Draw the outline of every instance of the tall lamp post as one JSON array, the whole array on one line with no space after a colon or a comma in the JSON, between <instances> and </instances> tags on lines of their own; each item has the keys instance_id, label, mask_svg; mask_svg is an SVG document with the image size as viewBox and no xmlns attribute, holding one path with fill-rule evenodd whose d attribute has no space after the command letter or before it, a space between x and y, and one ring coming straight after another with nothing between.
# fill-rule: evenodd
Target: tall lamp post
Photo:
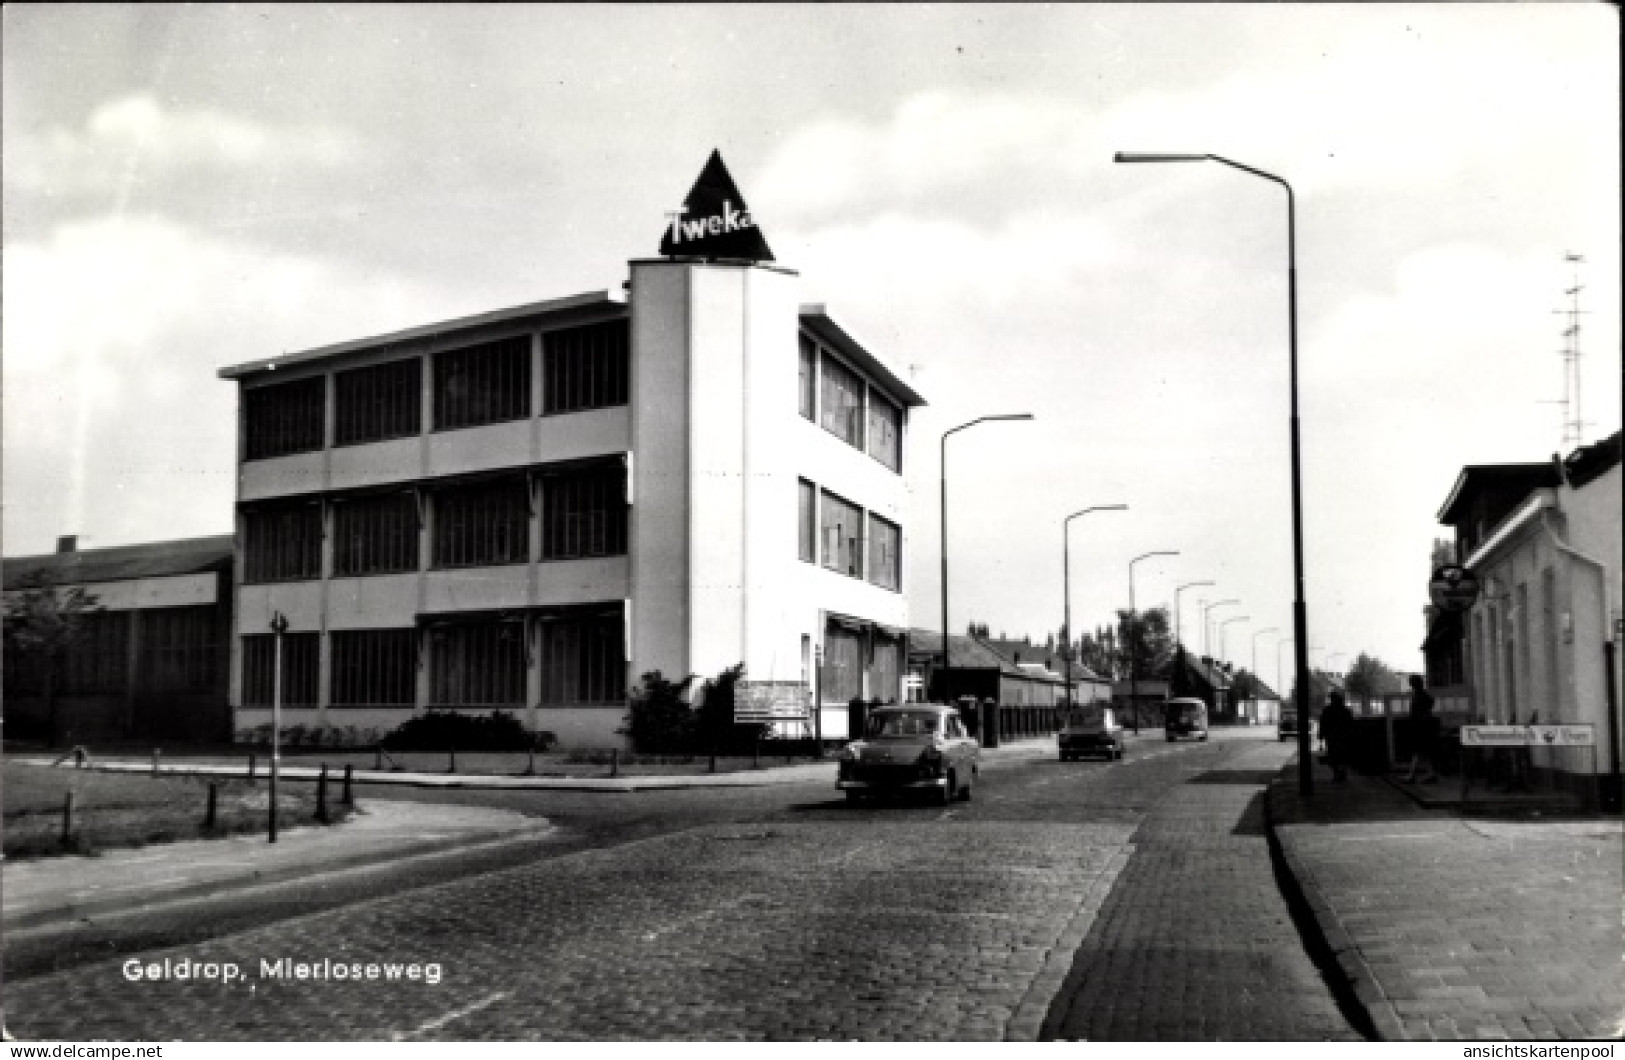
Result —
<instances>
[{"instance_id":1,"label":"tall lamp post","mask_svg":"<svg viewBox=\"0 0 1625 1060\"><path fill-rule=\"evenodd\" d=\"M1203 580L1186 583L1175 588L1176 616L1176 676L1182 678L1184 673L1181 610L1180 595L1184 589L1200 586L1214 586L1214 582L1210 580Z\"/></svg>"},{"instance_id":2,"label":"tall lamp post","mask_svg":"<svg viewBox=\"0 0 1625 1060\"><path fill-rule=\"evenodd\" d=\"M1220 657L1228 660L1226 633L1226 627L1233 622L1244 622L1250 620L1248 616L1234 616L1223 621L1218 625L1219 653ZM1237 706L1232 703L1233 710ZM1239 710L1234 711L1239 714ZM1231 684L1233 689L1233 680Z\"/></svg>"},{"instance_id":3,"label":"tall lamp post","mask_svg":"<svg viewBox=\"0 0 1625 1060\"><path fill-rule=\"evenodd\" d=\"M951 705L953 701L951 680L948 578L949 563L948 558L946 480L946 443L950 436L984 422L1007 420L1031 420L1035 417L1030 413L984 415L943 432L940 444L939 483L941 528L941 598L942 620L943 689L945 702Z\"/></svg>"},{"instance_id":4,"label":"tall lamp post","mask_svg":"<svg viewBox=\"0 0 1625 1060\"><path fill-rule=\"evenodd\" d=\"M1073 705L1072 692L1073 680L1071 643L1075 635L1071 621L1070 600L1069 547L1068 529L1072 520L1094 511L1114 511L1127 510L1127 504L1113 504L1086 508L1068 515L1063 521L1063 578L1064 624L1066 642L1063 646L1063 657L1066 669L1065 682L1065 705L1069 708Z\"/></svg>"},{"instance_id":5,"label":"tall lamp post","mask_svg":"<svg viewBox=\"0 0 1625 1060\"><path fill-rule=\"evenodd\" d=\"M1250 674L1253 683L1256 687L1258 682L1257 655L1258 638L1265 634L1278 632L1278 627L1268 627L1254 632L1252 643L1252 660ZM1255 686L1254 691L1254 709L1251 721L1256 724L1258 720L1256 716L1258 699Z\"/></svg>"},{"instance_id":6,"label":"tall lamp post","mask_svg":"<svg viewBox=\"0 0 1625 1060\"><path fill-rule=\"evenodd\" d=\"M1308 718L1308 680L1309 672L1304 570L1300 427L1298 385L1297 289L1295 242L1295 198L1290 184L1279 176L1217 155L1205 153L1144 153L1118 152L1113 159L1119 163L1172 163L1212 161L1280 185L1286 192L1287 212L1290 411L1291 485L1295 598L1293 609L1299 718ZM1298 734L1298 769L1300 794L1306 798L1314 792L1307 725L1300 724Z\"/></svg>"},{"instance_id":7,"label":"tall lamp post","mask_svg":"<svg viewBox=\"0 0 1625 1060\"><path fill-rule=\"evenodd\" d=\"M1211 656L1211 649L1209 643L1209 611L1222 606L1235 605L1240 603L1239 599L1231 598L1203 605L1203 648L1204 654Z\"/></svg>"},{"instance_id":8,"label":"tall lamp post","mask_svg":"<svg viewBox=\"0 0 1625 1060\"><path fill-rule=\"evenodd\" d=\"M1130 620L1128 649L1131 678L1131 694L1129 706L1133 716L1134 734L1139 735L1139 717L1137 697L1137 634L1139 623L1135 602L1134 581L1134 567L1138 562L1152 557L1165 556L1170 557L1179 555L1178 550L1160 550L1146 553L1136 557L1129 562Z\"/></svg>"},{"instance_id":9,"label":"tall lamp post","mask_svg":"<svg viewBox=\"0 0 1625 1060\"><path fill-rule=\"evenodd\" d=\"M283 639L289 625L288 620L281 612L275 612L268 626L274 635L273 668L273 710L271 738L271 759L268 818L268 842L275 844L278 838L278 790L280 755L280 724L281 716Z\"/></svg>"}]
</instances>

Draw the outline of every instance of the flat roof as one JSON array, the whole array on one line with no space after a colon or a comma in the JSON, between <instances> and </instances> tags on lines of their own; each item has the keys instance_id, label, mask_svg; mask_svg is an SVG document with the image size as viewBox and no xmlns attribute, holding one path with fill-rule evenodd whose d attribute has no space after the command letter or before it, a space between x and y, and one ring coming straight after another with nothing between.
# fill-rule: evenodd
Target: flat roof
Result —
<instances>
[{"instance_id":1,"label":"flat roof","mask_svg":"<svg viewBox=\"0 0 1625 1060\"><path fill-rule=\"evenodd\" d=\"M26 588L41 581L61 585L85 584L184 575L223 569L232 562L234 554L234 536L229 534L206 537L10 558L3 560L3 584L6 589Z\"/></svg>"},{"instance_id":2,"label":"flat roof","mask_svg":"<svg viewBox=\"0 0 1625 1060\"><path fill-rule=\"evenodd\" d=\"M547 315L585 309L618 307L624 309L626 304L608 291L600 290L506 308L414 327L398 331L253 361L220 369L217 376L224 379L236 379L266 371L298 365L348 353L400 344Z\"/></svg>"},{"instance_id":3,"label":"flat roof","mask_svg":"<svg viewBox=\"0 0 1625 1060\"><path fill-rule=\"evenodd\" d=\"M829 314L825 305L819 302L800 305L800 316L802 323L838 352L858 366L909 407L918 407L926 404L926 400L912 388Z\"/></svg>"}]
</instances>

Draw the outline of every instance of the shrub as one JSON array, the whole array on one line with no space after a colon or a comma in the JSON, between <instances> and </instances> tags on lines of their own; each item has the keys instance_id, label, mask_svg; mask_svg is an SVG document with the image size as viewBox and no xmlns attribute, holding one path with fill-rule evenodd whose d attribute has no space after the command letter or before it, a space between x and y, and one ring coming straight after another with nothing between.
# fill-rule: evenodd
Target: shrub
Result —
<instances>
[{"instance_id":1,"label":"shrub","mask_svg":"<svg viewBox=\"0 0 1625 1060\"><path fill-rule=\"evenodd\" d=\"M658 670L643 675L641 686L634 692L625 726L617 731L630 737L637 754L695 754L748 752L771 728L762 724L738 724L734 722L735 690L745 671L741 663L704 682L700 691L698 708L690 703L690 689L695 678L691 675L680 682L669 681Z\"/></svg>"},{"instance_id":2,"label":"shrub","mask_svg":"<svg viewBox=\"0 0 1625 1060\"><path fill-rule=\"evenodd\" d=\"M386 735L381 742L385 749L405 751L503 751L548 750L556 741L556 736L549 732L530 732L510 713L495 710L488 716L431 710L409 720Z\"/></svg>"}]
</instances>

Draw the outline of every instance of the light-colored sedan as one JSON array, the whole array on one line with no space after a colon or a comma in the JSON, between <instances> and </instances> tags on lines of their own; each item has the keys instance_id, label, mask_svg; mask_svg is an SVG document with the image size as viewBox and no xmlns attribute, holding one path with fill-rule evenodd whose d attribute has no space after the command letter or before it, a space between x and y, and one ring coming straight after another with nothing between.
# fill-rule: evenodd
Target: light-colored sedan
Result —
<instances>
[{"instance_id":1,"label":"light-colored sedan","mask_svg":"<svg viewBox=\"0 0 1625 1060\"><path fill-rule=\"evenodd\" d=\"M852 803L874 793L914 790L928 790L942 805L957 799L969 800L979 771L980 746L967 732L956 709L937 704L912 704L877 708L868 716L863 739L851 742L840 752L837 786Z\"/></svg>"}]
</instances>

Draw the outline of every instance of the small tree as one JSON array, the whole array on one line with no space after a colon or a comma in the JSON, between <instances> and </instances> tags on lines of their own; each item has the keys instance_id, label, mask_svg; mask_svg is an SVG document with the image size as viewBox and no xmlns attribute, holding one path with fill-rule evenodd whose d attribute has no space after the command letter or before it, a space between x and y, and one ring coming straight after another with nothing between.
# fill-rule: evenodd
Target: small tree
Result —
<instances>
[{"instance_id":1,"label":"small tree","mask_svg":"<svg viewBox=\"0 0 1625 1060\"><path fill-rule=\"evenodd\" d=\"M679 682L669 681L657 670L643 674L641 686L633 692L625 726L617 731L630 737L634 747L639 753L655 753L677 749L686 745L692 724L692 709L688 701L688 691L694 679L692 675Z\"/></svg>"},{"instance_id":2,"label":"small tree","mask_svg":"<svg viewBox=\"0 0 1625 1060\"><path fill-rule=\"evenodd\" d=\"M1361 652L1346 675L1346 689L1349 696L1367 704L1384 696L1400 692L1402 688L1399 676L1381 660Z\"/></svg>"},{"instance_id":3,"label":"small tree","mask_svg":"<svg viewBox=\"0 0 1625 1060\"><path fill-rule=\"evenodd\" d=\"M65 654L83 636L86 615L102 610L95 597L79 587L60 588L44 576L35 576L5 599L4 628L4 650L9 655L15 653L23 668L31 669L39 675L47 711L48 738L53 745L60 740L57 694L59 674Z\"/></svg>"}]
</instances>

